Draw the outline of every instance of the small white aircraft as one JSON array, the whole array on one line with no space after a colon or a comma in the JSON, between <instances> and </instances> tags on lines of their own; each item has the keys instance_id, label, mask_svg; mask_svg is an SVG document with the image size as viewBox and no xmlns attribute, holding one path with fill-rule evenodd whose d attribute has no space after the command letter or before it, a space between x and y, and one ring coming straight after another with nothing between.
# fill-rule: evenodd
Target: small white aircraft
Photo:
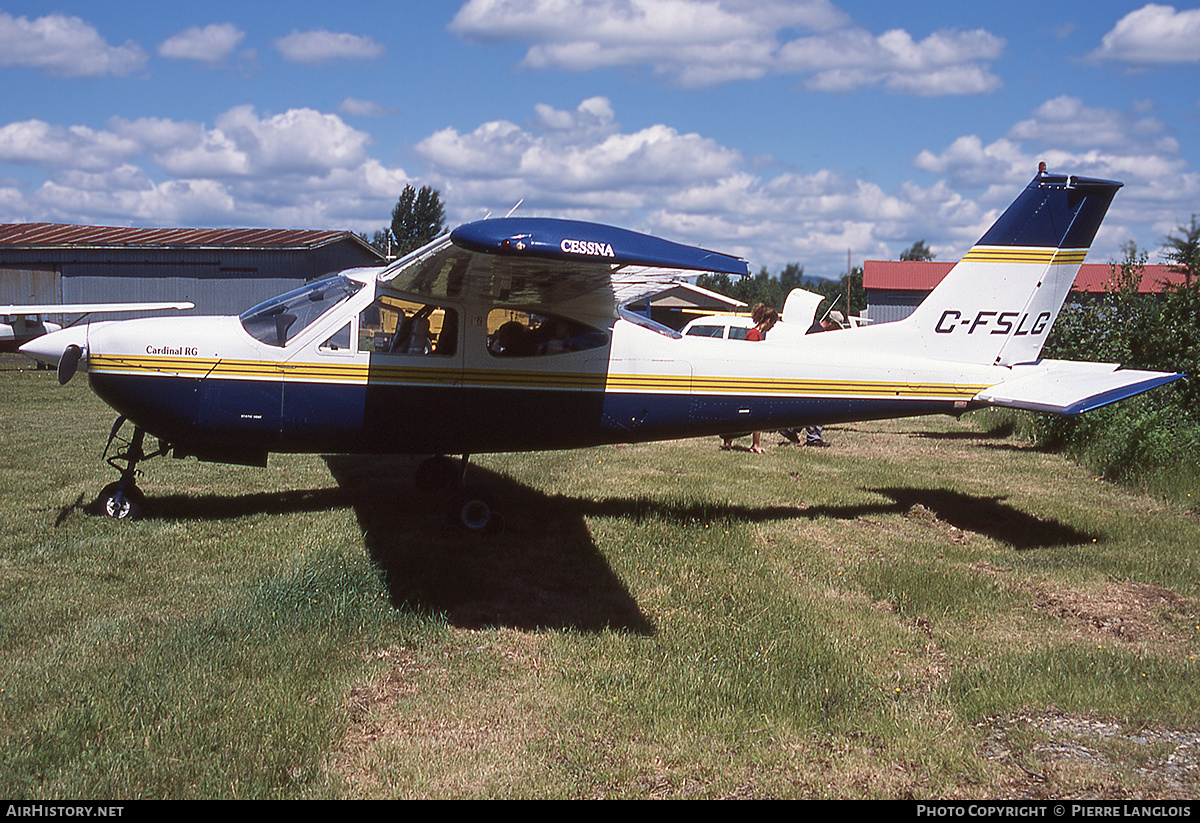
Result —
<instances>
[{"instance_id":1,"label":"small white aircraft","mask_svg":"<svg viewBox=\"0 0 1200 823\"><path fill-rule=\"evenodd\" d=\"M23 344L43 335L61 330L62 325L42 320L43 315L77 315L84 316L94 313L117 313L143 311L185 310L194 308L194 304L187 302L166 302L162 303L113 303L0 305L0 352L16 352Z\"/></svg>"},{"instance_id":2,"label":"small white aircraft","mask_svg":"<svg viewBox=\"0 0 1200 823\"><path fill-rule=\"evenodd\" d=\"M454 514L469 529L484 530L496 522L494 508L464 483L469 454L559 449L964 411L994 405L1074 415L1178 379L1181 374L1125 370L1114 364L1040 360L1042 345L1120 183L1040 172L1004 214L911 316L902 321L810 335L790 334L756 343L680 335L623 308L701 270L748 275L745 260L607 226L546 218L503 218L470 223L382 269L353 269L267 301L237 316L99 321L50 334L23 345L22 352L57 368L64 383L78 367L87 370L92 389L119 413L108 446L126 419L135 427L126 449L108 460L122 475L101 493L101 503L111 517L135 516L145 500L134 484L135 468L143 458L168 453L211 461L264 465L269 453L432 454L416 481L455 480L446 455L462 454ZM152 455L142 449L147 432L160 442Z\"/></svg>"}]
</instances>

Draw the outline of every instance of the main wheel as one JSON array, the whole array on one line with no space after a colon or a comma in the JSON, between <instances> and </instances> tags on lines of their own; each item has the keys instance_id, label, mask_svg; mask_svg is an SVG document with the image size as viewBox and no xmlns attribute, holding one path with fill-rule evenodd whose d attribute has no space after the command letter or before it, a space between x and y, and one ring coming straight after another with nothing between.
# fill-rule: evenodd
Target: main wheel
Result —
<instances>
[{"instance_id":1,"label":"main wheel","mask_svg":"<svg viewBox=\"0 0 1200 823\"><path fill-rule=\"evenodd\" d=\"M503 517L488 498L482 495L466 492L456 497L452 509L452 517L458 525L468 531L475 533L495 532L501 529L504 523Z\"/></svg>"},{"instance_id":2,"label":"main wheel","mask_svg":"<svg viewBox=\"0 0 1200 823\"><path fill-rule=\"evenodd\" d=\"M105 486L102 490L97 501L100 510L108 517L115 519L136 519L141 516L144 502L144 497L138 488L131 484L125 485L123 489L120 481Z\"/></svg>"}]
</instances>

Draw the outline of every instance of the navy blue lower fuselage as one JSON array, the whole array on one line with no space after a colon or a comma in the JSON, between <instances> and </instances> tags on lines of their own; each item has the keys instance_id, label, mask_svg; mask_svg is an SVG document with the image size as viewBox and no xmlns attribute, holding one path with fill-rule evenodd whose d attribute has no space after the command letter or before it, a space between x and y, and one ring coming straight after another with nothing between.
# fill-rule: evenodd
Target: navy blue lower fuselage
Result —
<instances>
[{"instance_id":1,"label":"navy blue lower fuselage","mask_svg":"<svg viewBox=\"0 0 1200 823\"><path fill-rule=\"evenodd\" d=\"M94 391L121 414L181 453L226 462L261 464L269 453L372 453L451 454L561 449L723 434L732 431L766 430L823 423L962 411L950 401L864 398L758 397L510 388L233 380L99 373L89 376Z\"/></svg>"}]
</instances>

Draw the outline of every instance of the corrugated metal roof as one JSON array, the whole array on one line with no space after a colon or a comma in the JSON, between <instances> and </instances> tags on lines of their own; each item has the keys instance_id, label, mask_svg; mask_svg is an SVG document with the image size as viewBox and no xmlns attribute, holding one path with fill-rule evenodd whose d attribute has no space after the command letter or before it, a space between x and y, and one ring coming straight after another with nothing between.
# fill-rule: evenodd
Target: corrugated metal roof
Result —
<instances>
[{"instance_id":1,"label":"corrugated metal roof","mask_svg":"<svg viewBox=\"0 0 1200 823\"><path fill-rule=\"evenodd\" d=\"M868 261L864 263L864 289L929 292L948 274L954 263L934 261ZM1072 289L1088 293L1106 292L1112 279L1112 267L1108 264L1082 264ZM1177 284L1183 282L1183 274L1171 271L1167 265L1146 265L1139 289L1143 294L1161 291L1163 282Z\"/></svg>"},{"instance_id":2,"label":"corrugated metal roof","mask_svg":"<svg viewBox=\"0 0 1200 823\"><path fill-rule=\"evenodd\" d=\"M1092 293L1109 291L1113 275L1112 267L1108 264L1082 264L1072 289ZM1140 293L1152 293L1161 292L1163 283L1175 285L1183 283L1184 273L1172 271L1169 266L1160 264L1146 265L1138 289Z\"/></svg>"},{"instance_id":3,"label":"corrugated metal roof","mask_svg":"<svg viewBox=\"0 0 1200 823\"><path fill-rule=\"evenodd\" d=\"M249 249L270 248L312 249L350 238L364 245L359 237L348 231L238 228L225 229L150 228L109 227L44 223L0 224L0 247L43 248L237 248Z\"/></svg>"},{"instance_id":4,"label":"corrugated metal roof","mask_svg":"<svg viewBox=\"0 0 1200 823\"><path fill-rule=\"evenodd\" d=\"M954 263L931 261L875 261L869 260L864 262L863 287L869 289L883 289L905 291L930 291L948 274Z\"/></svg>"}]
</instances>

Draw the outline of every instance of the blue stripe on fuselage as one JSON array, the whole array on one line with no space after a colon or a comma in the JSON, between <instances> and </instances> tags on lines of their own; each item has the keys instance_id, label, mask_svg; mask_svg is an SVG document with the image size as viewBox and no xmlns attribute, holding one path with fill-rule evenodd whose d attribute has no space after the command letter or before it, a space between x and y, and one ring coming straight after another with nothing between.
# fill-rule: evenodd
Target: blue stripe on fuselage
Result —
<instances>
[{"instance_id":1,"label":"blue stripe on fuselage","mask_svg":"<svg viewBox=\"0 0 1200 823\"><path fill-rule=\"evenodd\" d=\"M678 393L615 393L518 388L435 387L389 384L346 384L190 378L92 373L92 389L112 407L156 437L199 455L208 445L282 453L472 453L564 449L627 442L641 442L824 423L959 411L951 401L929 400L686 395Z\"/></svg>"}]
</instances>

